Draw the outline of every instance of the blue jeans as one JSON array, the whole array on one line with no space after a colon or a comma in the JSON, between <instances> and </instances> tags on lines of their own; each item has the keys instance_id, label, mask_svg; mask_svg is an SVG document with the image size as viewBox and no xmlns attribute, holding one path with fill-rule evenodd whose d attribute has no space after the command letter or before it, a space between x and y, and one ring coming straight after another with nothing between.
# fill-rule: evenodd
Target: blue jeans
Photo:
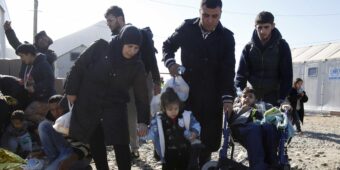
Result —
<instances>
[{"instance_id":1,"label":"blue jeans","mask_svg":"<svg viewBox=\"0 0 340 170\"><path fill-rule=\"evenodd\" d=\"M53 122L47 120L43 120L39 125L38 130L43 149L49 161L49 166L46 168L49 170L57 170L61 161L62 161L67 158L73 153L73 149L70 145L61 134L55 131L53 127ZM73 164L71 169L80 169L85 167L89 165L89 161L83 160L79 160L81 161L77 161Z\"/></svg>"}]
</instances>

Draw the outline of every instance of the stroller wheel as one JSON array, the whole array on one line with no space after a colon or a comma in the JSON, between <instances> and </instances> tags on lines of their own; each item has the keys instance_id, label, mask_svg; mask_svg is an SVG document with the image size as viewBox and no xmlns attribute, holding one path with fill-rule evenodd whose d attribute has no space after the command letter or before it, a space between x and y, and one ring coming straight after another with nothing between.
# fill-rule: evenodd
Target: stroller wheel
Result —
<instances>
[{"instance_id":1,"label":"stroller wheel","mask_svg":"<svg viewBox=\"0 0 340 170\"><path fill-rule=\"evenodd\" d=\"M205 163L201 169L204 170L213 170L217 169L218 162L216 161L209 161Z\"/></svg>"}]
</instances>

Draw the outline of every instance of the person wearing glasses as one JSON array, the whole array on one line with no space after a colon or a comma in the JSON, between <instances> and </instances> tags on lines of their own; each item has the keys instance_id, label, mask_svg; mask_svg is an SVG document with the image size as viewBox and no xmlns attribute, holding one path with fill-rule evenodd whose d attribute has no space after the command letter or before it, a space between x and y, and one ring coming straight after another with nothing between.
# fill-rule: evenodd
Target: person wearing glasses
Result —
<instances>
[{"instance_id":1,"label":"person wearing glasses","mask_svg":"<svg viewBox=\"0 0 340 170\"><path fill-rule=\"evenodd\" d=\"M247 86L248 81L253 88L259 101L264 101L278 107L284 100L290 91L293 77L291 52L288 44L282 37L281 33L275 26L273 13L262 11L256 16L255 23L255 28L251 40L244 48L241 55L235 81L235 85L242 90Z\"/></svg>"}]
</instances>

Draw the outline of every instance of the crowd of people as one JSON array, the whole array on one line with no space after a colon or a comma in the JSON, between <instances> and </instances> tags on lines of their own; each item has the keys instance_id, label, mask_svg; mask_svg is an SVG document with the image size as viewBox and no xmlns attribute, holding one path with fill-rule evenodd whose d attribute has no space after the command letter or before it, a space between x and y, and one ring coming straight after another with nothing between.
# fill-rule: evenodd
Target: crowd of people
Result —
<instances>
[{"instance_id":1,"label":"crowd of people","mask_svg":"<svg viewBox=\"0 0 340 170\"><path fill-rule=\"evenodd\" d=\"M261 122L264 114L254 104L259 101L268 103L274 106L279 106L285 101L291 104L291 116L298 132L302 132L300 122L302 123L304 114L303 103L309 100L303 88L303 80L299 78L293 83L292 60L289 46L275 26L273 13L261 11L255 18L255 27L250 41L243 49L238 68L235 74L235 42L233 32L222 25L220 21L222 10L222 0L202 0L200 4L199 17L185 20L163 43L163 62L173 77L182 76L189 87L188 100L181 101L176 90L170 87L161 90L161 80L157 64L156 52L150 28L139 28L126 23L122 8L115 6L110 7L104 15L113 36L110 42L100 39L96 41L82 53L71 69L66 79L64 94L56 94L53 64L57 56L49 47L53 42L44 30L36 35L34 44L20 43L9 21L5 23L4 28L8 40L22 61L19 79L13 82L22 86L27 96L27 106L20 108L10 105L10 96L15 97L17 93L8 93L3 90L5 82L0 78L1 96L1 110L9 113L1 127L1 146L25 158L34 156L46 158L47 164L46 169L91 169L90 162L93 158L97 170L109 170L106 146L113 145L116 161L119 169L126 170L131 169L131 160L139 157L139 140L153 140L156 157L161 161L164 169L198 169L211 159L211 154L219 149L222 135L223 116L227 116L233 135L248 151L250 169L278 169L277 149L279 137L275 125ZM72 111L68 135L63 135L53 128L54 123L60 116ZM150 116L150 102L152 97L161 94L160 109L154 117ZM176 63L175 52L181 48L181 65ZM242 96L237 97L236 88L243 90ZM178 72L181 67L185 68L184 72ZM22 99L11 99L20 103Z\"/></svg>"}]
</instances>

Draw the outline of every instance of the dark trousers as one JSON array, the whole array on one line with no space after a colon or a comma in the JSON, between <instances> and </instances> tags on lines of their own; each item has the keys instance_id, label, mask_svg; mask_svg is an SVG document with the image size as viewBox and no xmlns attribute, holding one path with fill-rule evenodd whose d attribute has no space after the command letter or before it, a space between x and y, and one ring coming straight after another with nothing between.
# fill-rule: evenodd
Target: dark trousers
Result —
<instances>
[{"instance_id":1,"label":"dark trousers","mask_svg":"<svg viewBox=\"0 0 340 170\"><path fill-rule=\"evenodd\" d=\"M96 129L92 136L90 140L90 145L91 153L95 163L96 167L97 170L109 170L109 169L106 150L105 141L103 130L101 125L99 125ZM117 165L120 170L130 170L131 168L131 157L130 152L129 145L113 145L116 158Z\"/></svg>"},{"instance_id":2,"label":"dark trousers","mask_svg":"<svg viewBox=\"0 0 340 170\"><path fill-rule=\"evenodd\" d=\"M204 166L204 164L211 160L211 154L212 152L205 148L203 148L200 153L199 158L199 166L202 167Z\"/></svg>"},{"instance_id":3,"label":"dark trousers","mask_svg":"<svg viewBox=\"0 0 340 170\"><path fill-rule=\"evenodd\" d=\"M105 142L104 137L104 133L101 125L98 125L98 126L92 135L92 136L89 143L92 156L95 163L96 167L97 170L109 170L108 162L107 157Z\"/></svg>"},{"instance_id":4,"label":"dark trousers","mask_svg":"<svg viewBox=\"0 0 340 170\"><path fill-rule=\"evenodd\" d=\"M183 150L181 151L177 149L167 149L165 153L165 158L164 156L165 162L164 164L163 162L162 169L165 170L186 170L188 166L190 155L188 150Z\"/></svg>"},{"instance_id":5,"label":"dark trousers","mask_svg":"<svg viewBox=\"0 0 340 170\"><path fill-rule=\"evenodd\" d=\"M292 112L293 122L293 123L296 127L296 130L299 132L301 132L301 127L299 115L298 111L294 112Z\"/></svg>"}]
</instances>

